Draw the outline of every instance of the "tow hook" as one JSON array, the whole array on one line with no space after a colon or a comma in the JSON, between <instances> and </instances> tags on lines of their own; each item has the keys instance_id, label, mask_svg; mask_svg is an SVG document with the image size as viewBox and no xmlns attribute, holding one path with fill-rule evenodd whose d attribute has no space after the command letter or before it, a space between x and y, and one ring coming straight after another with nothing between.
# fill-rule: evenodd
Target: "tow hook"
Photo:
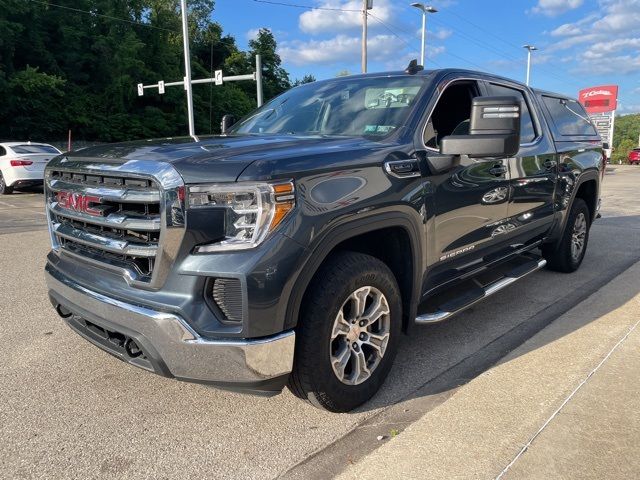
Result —
<instances>
[{"instance_id":1,"label":"tow hook","mask_svg":"<svg viewBox=\"0 0 640 480\"><path fill-rule=\"evenodd\" d=\"M124 344L124 346L125 350L130 357L135 358L139 356L143 353L142 351L135 341L128 337Z\"/></svg>"},{"instance_id":2,"label":"tow hook","mask_svg":"<svg viewBox=\"0 0 640 480\"><path fill-rule=\"evenodd\" d=\"M70 317L74 314L73 313L69 311L60 304L59 303L56 307L56 311L59 315L61 318L65 318L65 319Z\"/></svg>"}]
</instances>

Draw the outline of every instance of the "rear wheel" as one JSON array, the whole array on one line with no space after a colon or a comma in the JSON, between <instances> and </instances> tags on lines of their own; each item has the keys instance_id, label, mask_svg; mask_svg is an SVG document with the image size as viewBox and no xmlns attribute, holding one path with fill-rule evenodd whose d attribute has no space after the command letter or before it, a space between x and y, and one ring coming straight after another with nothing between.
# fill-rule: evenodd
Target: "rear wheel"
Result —
<instances>
[{"instance_id":1,"label":"rear wheel","mask_svg":"<svg viewBox=\"0 0 640 480\"><path fill-rule=\"evenodd\" d=\"M577 270L582 262L585 255L589 237L590 219L590 212L584 200L580 198L575 198L569 214L566 227L562 237L556 244L544 245L542 249L543 256L547 261L547 267L552 270L569 273Z\"/></svg>"},{"instance_id":2,"label":"rear wheel","mask_svg":"<svg viewBox=\"0 0 640 480\"><path fill-rule=\"evenodd\" d=\"M396 353L401 327L401 305L399 289L393 273L382 261L368 255L352 252L341 252L331 257L318 273L309 286L296 333L296 348L294 366L289 382L289 388L296 396L306 399L316 406L335 412L346 412L369 400L382 385L390 369Z\"/></svg>"},{"instance_id":3,"label":"rear wheel","mask_svg":"<svg viewBox=\"0 0 640 480\"><path fill-rule=\"evenodd\" d=\"M5 180L1 172L0 173L0 194L6 195L8 194L12 194L13 192L13 187L6 185Z\"/></svg>"}]
</instances>

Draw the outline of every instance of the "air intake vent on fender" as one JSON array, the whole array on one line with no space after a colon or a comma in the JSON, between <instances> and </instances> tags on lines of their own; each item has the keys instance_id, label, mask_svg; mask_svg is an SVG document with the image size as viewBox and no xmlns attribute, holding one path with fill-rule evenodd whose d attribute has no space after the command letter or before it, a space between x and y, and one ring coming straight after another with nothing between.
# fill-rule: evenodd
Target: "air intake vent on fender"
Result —
<instances>
[{"instance_id":1,"label":"air intake vent on fender","mask_svg":"<svg viewBox=\"0 0 640 480\"><path fill-rule=\"evenodd\" d=\"M211 297L216 305L223 314L225 318L221 320L231 323L242 323L243 317L242 289L240 280L236 279L220 278L216 278L209 284Z\"/></svg>"}]
</instances>

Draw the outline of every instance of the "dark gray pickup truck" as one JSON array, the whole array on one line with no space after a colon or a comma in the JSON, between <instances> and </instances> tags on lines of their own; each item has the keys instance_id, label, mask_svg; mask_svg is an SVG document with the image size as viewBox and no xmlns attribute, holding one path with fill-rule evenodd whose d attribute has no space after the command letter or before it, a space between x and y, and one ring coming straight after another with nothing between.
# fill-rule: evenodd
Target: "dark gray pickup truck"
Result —
<instances>
[{"instance_id":1,"label":"dark gray pickup truck","mask_svg":"<svg viewBox=\"0 0 640 480\"><path fill-rule=\"evenodd\" d=\"M289 90L235 124L221 136L142 141L89 148L57 156L46 168L45 192L52 246L45 269L50 298L59 315L85 339L128 363L171 378L272 395L287 385L294 394L332 411L348 411L374 396L389 372L403 331L409 334L418 325L442 321L543 266L566 273L577 270L585 254L591 225L597 215L603 166L602 143L583 108L572 98L536 90L511 80L477 72L457 70L422 71L414 65L405 71L346 77L311 83Z\"/></svg>"}]
</instances>

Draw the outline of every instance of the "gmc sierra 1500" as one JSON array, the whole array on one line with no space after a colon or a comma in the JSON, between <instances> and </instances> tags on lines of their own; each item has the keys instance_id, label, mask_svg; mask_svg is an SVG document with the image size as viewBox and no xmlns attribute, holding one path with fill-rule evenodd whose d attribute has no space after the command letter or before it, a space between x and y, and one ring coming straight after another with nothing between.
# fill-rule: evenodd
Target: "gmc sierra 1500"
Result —
<instances>
[{"instance_id":1,"label":"gmc sierra 1500","mask_svg":"<svg viewBox=\"0 0 640 480\"><path fill-rule=\"evenodd\" d=\"M347 411L367 401L378 390L390 370L402 331L409 333L415 325L441 321L545 265L561 272L575 272L585 255L590 226L597 214L603 155L601 140L579 102L561 95L535 90L515 81L477 72L457 70L422 71L414 65L402 72L360 75L315 82L291 89L239 121L221 136L142 141L89 148L55 157L46 168L45 191L52 247L45 270L51 303L74 330L89 341L126 362L167 377L259 393L277 393L287 384L294 394L332 411Z\"/></svg>"}]
</instances>

